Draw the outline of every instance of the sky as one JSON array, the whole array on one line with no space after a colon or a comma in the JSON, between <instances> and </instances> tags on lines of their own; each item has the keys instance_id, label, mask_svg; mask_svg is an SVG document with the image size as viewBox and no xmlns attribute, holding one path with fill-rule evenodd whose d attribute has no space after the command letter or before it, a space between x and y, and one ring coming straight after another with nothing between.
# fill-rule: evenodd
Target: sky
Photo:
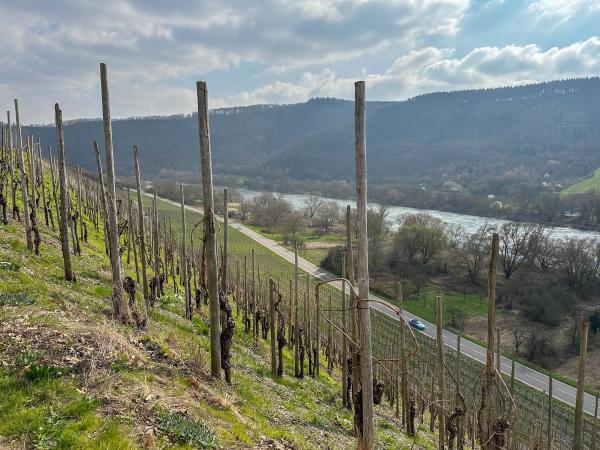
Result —
<instances>
[{"instance_id":1,"label":"sky","mask_svg":"<svg viewBox=\"0 0 600 450\"><path fill-rule=\"evenodd\" d=\"M0 0L0 107L12 110L12 99L18 97L23 123L52 123L54 103L59 102L65 119L101 117L99 62L108 64L112 117L180 114L196 111L195 81L204 80L208 85L211 108L268 103L296 103L315 97L353 98L353 81L365 79L368 100L403 100L425 92L512 85L563 78L600 75L600 0L164 0Z\"/></svg>"}]
</instances>

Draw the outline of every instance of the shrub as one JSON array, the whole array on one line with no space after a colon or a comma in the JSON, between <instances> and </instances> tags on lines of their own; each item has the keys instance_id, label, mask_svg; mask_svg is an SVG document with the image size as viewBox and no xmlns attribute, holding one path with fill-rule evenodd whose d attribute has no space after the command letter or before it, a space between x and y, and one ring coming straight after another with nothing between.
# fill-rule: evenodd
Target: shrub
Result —
<instances>
[{"instance_id":1,"label":"shrub","mask_svg":"<svg viewBox=\"0 0 600 450\"><path fill-rule=\"evenodd\" d=\"M203 422L189 417L183 414L163 409L157 409L155 415L157 423L162 432L169 437L173 443L192 446L196 448L209 449L216 448L216 437L212 429Z\"/></svg>"}]
</instances>

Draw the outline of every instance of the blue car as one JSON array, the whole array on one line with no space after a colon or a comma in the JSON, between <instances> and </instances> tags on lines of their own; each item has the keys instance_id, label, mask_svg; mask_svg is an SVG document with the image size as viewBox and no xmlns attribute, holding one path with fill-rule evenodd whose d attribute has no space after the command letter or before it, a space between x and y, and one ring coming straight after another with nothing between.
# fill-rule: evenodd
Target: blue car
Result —
<instances>
[{"instance_id":1,"label":"blue car","mask_svg":"<svg viewBox=\"0 0 600 450\"><path fill-rule=\"evenodd\" d=\"M420 331L424 331L426 328L426 327L420 320L416 319L412 319L409 321L409 325L414 328Z\"/></svg>"}]
</instances>

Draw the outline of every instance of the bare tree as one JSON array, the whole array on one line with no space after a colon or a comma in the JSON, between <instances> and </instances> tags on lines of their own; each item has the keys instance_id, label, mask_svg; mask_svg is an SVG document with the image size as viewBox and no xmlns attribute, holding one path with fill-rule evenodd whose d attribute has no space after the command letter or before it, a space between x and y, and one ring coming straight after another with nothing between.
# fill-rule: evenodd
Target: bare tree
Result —
<instances>
[{"instance_id":1,"label":"bare tree","mask_svg":"<svg viewBox=\"0 0 600 450\"><path fill-rule=\"evenodd\" d=\"M471 235L458 246L458 253L461 265L464 269L470 282L476 283L479 279L480 274L485 264L486 258L490 251L490 238L493 228L486 223Z\"/></svg>"},{"instance_id":2,"label":"bare tree","mask_svg":"<svg viewBox=\"0 0 600 450\"><path fill-rule=\"evenodd\" d=\"M250 203L244 199L242 199L239 204L238 210L239 214L239 218L242 224L246 224L244 223L248 220L250 213Z\"/></svg>"},{"instance_id":3,"label":"bare tree","mask_svg":"<svg viewBox=\"0 0 600 450\"><path fill-rule=\"evenodd\" d=\"M318 219L318 223L324 230L327 233L333 224L334 224L339 220L341 211L339 206L334 202L330 201L328 202L324 202L319 208L316 213L316 218Z\"/></svg>"},{"instance_id":4,"label":"bare tree","mask_svg":"<svg viewBox=\"0 0 600 450\"><path fill-rule=\"evenodd\" d=\"M529 238L528 251L529 260L542 271L546 272L554 266L556 262L556 250L555 245L552 239L552 231L540 225L533 226L533 228Z\"/></svg>"},{"instance_id":5,"label":"bare tree","mask_svg":"<svg viewBox=\"0 0 600 450\"><path fill-rule=\"evenodd\" d=\"M514 341L515 350L515 354L517 357L520 356L520 349L522 345L526 342L527 338L527 334L522 328L517 325L513 328L512 332Z\"/></svg>"},{"instance_id":6,"label":"bare tree","mask_svg":"<svg viewBox=\"0 0 600 450\"><path fill-rule=\"evenodd\" d=\"M532 233L534 229L534 225L517 222L508 222L503 224L500 230L500 238L499 255L505 277L508 279L519 269L528 256L529 248L528 244Z\"/></svg>"},{"instance_id":7,"label":"bare tree","mask_svg":"<svg viewBox=\"0 0 600 450\"><path fill-rule=\"evenodd\" d=\"M376 269L382 266L383 242L389 229L387 218L390 212L390 206L381 203L378 207L370 207L367 213L367 225L369 244L369 261L372 269Z\"/></svg>"},{"instance_id":8,"label":"bare tree","mask_svg":"<svg viewBox=\"0 0 600 450\"><path fill-rule=\"evenodd\" d=\"M588 241L588 240L572 238L562 242L558 247L557 252L557 270L563 275L568 286L573 289L582 294L598 274L600 263L600 244Z\"/></svg>"},{"instance_id":9,"label":"bare tree","mask_svg":"<svg viewBox=\"0 0 600 450\"><path fill-rule=\"evenodd\" d=\"M323 202L318 196L312 195L304 202L305 206L305 212L306 216L310 219L314 218L320 209L323 204Z\"/></svg>"}]
</instances>

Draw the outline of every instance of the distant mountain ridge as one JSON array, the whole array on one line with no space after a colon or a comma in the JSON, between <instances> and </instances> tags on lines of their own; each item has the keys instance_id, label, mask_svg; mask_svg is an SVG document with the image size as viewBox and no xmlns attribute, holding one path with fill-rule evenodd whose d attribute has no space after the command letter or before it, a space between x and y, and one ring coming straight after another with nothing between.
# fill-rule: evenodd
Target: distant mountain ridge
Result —
<instances>
[{"instance_id":1,"label":"distant mountain ridge","mask_svg":"<svg viewBox=\"0 0 600 450\"><path fill-rule=\"evenodd\" d=\"M370 184L423 184L434 188L449 180L458 184L475 195L493 193L508 195L524 182L537 183L544 177L556 184L566 184L591 172L600 165L600 77L553 81L522 86L423 94L405 101L376 101L367 103L367 139L369 178ZM319 97L303 103L284 105L260 105L212 110L210 120L214 170L217 174L234 175L246 178L305 180L345 180L351 183L354 177L354 107L351 101ZM197 174L199 164L198 138L196 116L192 114L163 117L132 118L113 121L116 172L124 176L132 174L132 144L140 146L144 176L148 177L163 173ZM65 128L65 141L70 162L95 170L91 142L95 139L103 143L100 119L69 121ZM48 126L32 126L25 130L41 137L43 143L55 146L55 130Z\"/></svg>"}]
</instances>

